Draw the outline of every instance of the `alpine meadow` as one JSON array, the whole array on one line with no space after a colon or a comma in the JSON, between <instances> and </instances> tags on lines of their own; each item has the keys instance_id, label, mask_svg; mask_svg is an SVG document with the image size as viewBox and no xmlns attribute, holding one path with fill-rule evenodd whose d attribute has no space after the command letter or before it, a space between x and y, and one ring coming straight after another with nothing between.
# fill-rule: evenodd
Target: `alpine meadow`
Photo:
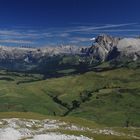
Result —
<instances>
[{"instance_id":1,"label":"alpine meadow","mask_svg":"<svg viewBox=\"0 0 140 140\"><path fill-rule=\"evenodd\" d=\"M88 0L84 1L76 0L58 0L28 0L23 1L13 0L0 0L0 16L1 20L0 27L0 140L140 140L140 35L140 24L139 15L140 11L139 6L140 2L137 0L112 1L114 0Z\"/></svg>"}]
</instances>

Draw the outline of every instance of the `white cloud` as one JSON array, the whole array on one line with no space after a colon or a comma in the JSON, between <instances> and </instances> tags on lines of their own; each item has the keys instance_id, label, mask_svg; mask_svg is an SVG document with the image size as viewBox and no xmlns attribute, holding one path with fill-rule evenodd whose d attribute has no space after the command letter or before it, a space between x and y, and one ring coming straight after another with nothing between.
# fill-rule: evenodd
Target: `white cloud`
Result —
<instances>
[{"instance_id":1,"label":"white cloud","mask_svg":"<svg viewBox=\"0 0 140 140\"><path fill-rule=\"evenodd\" d=\"M70 30L65 30L65 32L86 32L90 31L103 29L114 28L128 26L132 25L136 25L139 23L127 23L123 24L113 24L109 25L97 26L80 26L76 28L68 29Z\"/></svg>"},{"instance_id":2,"label":"white cloud","mask_svg":"<svg viewBox=\"0 0 140 140\"><path fill-rule=\"evenodd\" d=\"M0 39L0 43L10 43L23 44L33 44L34 42L33 41L23 40L17 40L7 39L3 40L5 39L1 40Z\"/></svg>"},{"instance_id":3,"label":"white cloud","mask_svg":"<svg viewBox=\"0 0 140 140\"><path fill-rule=\"evenodd\" d=\"M94 37L89 40L94 41L95 41L95 37Z\"/></svg>"},{"instance_id":4,"label":"white cloud","mask_svg":"<svg viewBox=\"0 0 140 140\"><path fill-rule=\"evenodd\" d=\"M86 37L72 37L71 39L75 41L81 42L85 42L90 41L90 38Z\"/></svg>"}]
</instances>

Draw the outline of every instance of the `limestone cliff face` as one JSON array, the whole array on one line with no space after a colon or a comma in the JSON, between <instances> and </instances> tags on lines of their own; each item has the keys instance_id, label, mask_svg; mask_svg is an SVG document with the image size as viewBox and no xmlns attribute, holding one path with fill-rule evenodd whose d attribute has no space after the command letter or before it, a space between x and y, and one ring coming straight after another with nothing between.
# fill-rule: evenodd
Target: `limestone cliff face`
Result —
<instances>
[{"instance_id":1,"label":"limestone cliff face","mask_svg":"<svg viewBox=\"0 0 140 140\"><path fill-rule=\"evenodd\" d=\"M138 38L124 38L114 37L103 34L104 35L99 35L95 40L95 41L91 47L87 50L86 49L86 53L90 56L94 57L96 59L101 61L105 61L119 57L128 57L134 60L139 58L140 56L140 39Z\"/></svg>"}]
</instances>

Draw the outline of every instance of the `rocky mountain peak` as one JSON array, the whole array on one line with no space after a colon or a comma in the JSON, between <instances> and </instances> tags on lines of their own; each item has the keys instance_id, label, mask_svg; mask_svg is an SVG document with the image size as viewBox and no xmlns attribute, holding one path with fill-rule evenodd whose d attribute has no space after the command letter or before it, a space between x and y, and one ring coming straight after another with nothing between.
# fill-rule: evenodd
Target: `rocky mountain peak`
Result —
<instances>
[{"instance_id":1,"label":"rocky mountain peak","mask_svg":"<svg viewBox=\"0 0 140 140\"><path fill-rule=\"evenodd\" d=\"M95 38L95 42L100 43L104 43L102 42L106 43L105 42L107 43L108 41L108 43L112 41L113 39L113 37L106 34L101 34Z\"/></svg>"},{"instance_id":2,"label":"rocky mountain peak","mask_svg":"<svg viewBox=\"0 0 140 140\"><path fill-rule=\"evenodd\" d=\"M110 47L112 47L116 46L118 42L118 41L121 39L117 37L113 37L109 35L105 34L100 34L102 35L97 36L96 40L95 38L95 43L99 43L98 44L102 46L100 47L104 46L102 47L106 47L106 49L110 49Z\"/></svg>"},{"instance_id":3,"label":"rocky mountain peak","mask_svg":"<svg viewBox=\"0 0 140 140\"><path fill-rule=\"evenodd\" d=\"M88 50L86 48L86 53L93 58L98 59L96 60L104 61L108 60L113 59L119 56L123 57L127 57L126 56L130 58L130 57L134 60L136 59L134 58L139 58L140 54L140 39L138 38L125 38L115 37L108 35L104 34L100 34L102 35L97 36L93 44Z\"/></svg>"},{"instance_id":4,"label":"rocky mountain peak","mask_svg":"<svg viewBox=\"0 0 140 140\"><path fill-rule=\"evenodd\" d=\"M117 46L119 39L120 38L110 36L105 34L102 34L96 37L94 42L92 46L88 49L88 52L86 48L86 50L90 56L101 61L105 61L107 59L108 55L113 49L113 48Z\"/></svg>"}]
</instances>

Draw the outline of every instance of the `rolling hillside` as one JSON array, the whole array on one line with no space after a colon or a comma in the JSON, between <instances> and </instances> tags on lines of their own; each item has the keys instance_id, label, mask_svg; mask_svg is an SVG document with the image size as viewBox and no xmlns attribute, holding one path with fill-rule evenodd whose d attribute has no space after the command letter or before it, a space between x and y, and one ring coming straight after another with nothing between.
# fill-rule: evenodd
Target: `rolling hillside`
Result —
<instances>
[{"instance_id":1,"label":"rolling hillside","mask_svg":"<svg viewBox=\"0 0 140 140\"><path fill-rule=\"evenodd\" d=\"M110 70L99 72L93 72L93 71L82 74L62 77L60 78L54 78L43 80L42 75L36 74L26 74L13 72L1 71L0 74L0 111L3 112L19 111L20 112L36 112L42 114L57 116L72 116L84 118L92 120L100 124L103 124L109 126L127 126L125 127L134 126L140 126L140 107L139 103L140 99L140 72L139 68L135 69L127 68L117 68L119 69Z\"/></svg>"}]
</instances>

